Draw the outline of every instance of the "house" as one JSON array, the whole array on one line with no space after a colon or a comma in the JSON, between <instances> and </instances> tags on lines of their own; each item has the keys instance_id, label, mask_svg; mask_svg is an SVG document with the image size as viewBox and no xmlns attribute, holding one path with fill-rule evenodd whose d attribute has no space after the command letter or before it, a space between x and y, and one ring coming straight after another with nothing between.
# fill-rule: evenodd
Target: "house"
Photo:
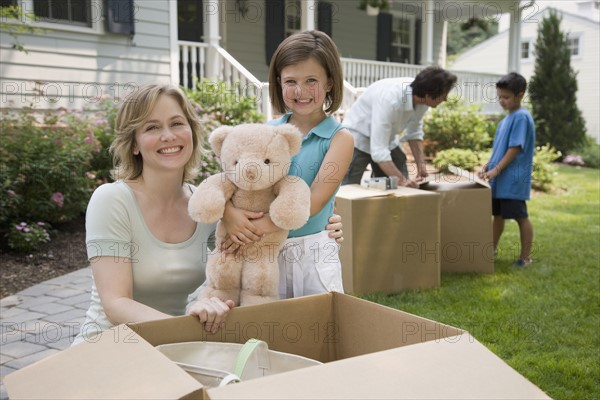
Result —
<instances>
[{"instance_id":1,"label":"house","mask_svg":"<svg viewBox=\"0 0 600 400\"><path fill-rule=\"evenodd\" d=\"M13 38L5 31L0 32L0 95L3 108L22 107L32 103L39 108L68 108L91 107L103 96L119 98L134 90L141 83L151 81L171 82L192 88L196 77L227 80L241 94L255 96L263 113L270 116L266 81L269 60L279 42L296 30L319 29L330 34L340 49L346 82L345 108L349 106L361 88L378 79L393 76L414 76L427 64L445 65L446 24L449 19L496 18L503 12L520 13L519 1L513 0L494 3L479 1L460 3L448 0L389 1L389 8L372 17L359 8L360 0L60 0L1 0L2 5L18 5L35 16L23 18L31 25L43 29L43 33L21 33L17 37L29 53L12 49ZM457 90L470 102L480 102L486 97L484 92L497 80L499 73L457 72L459 83ZM518 32L519 17L510 29ZM516 53L514 45L508 52Z\"/></svg>"},{"instance_id":2,"label":"house","mask_svg":"<svg viewBox=\"0 0 600 400\"><path fill-rule=\"evenodd\" d=\"M540 2L529 10L524 12L526 16L521 26L520 61L520 73L528 80L533 76L535 63L535 44L537 37L538 24L547 16L551 9L556 10L562 18L561 30L567 34L571 50L571 66L576 71L578 84L577 102L586 122L587 133L600 144L600 120L599 116L600 104L600 46L599 1L553 1L551 2ZM451 68L460 70L492 73L502 73L507 60L507 53L506 48L509 38L509 31L505 29L496 35L472 48L457 58Z\"/></svg>"}]
</instances>

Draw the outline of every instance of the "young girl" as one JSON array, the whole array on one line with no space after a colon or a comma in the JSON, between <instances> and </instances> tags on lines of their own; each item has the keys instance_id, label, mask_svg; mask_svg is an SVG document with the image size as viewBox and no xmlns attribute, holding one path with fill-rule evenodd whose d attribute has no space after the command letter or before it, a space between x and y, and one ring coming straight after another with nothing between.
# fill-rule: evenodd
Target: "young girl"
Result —
<instances>
[{"instance_id":1,"label":"young girl","mask_svg":"<svg viewBox=\"0 0 600 400\"><path fill-rule=\"evenodd\" d=\"M329 218L333 215L335 195L351 161L354 144L352 135L330 115L339 108L343 94L343 75L337 47L326 34L316 31L305 31L290 36L281 43L273 56L269 73L270 96L274 112L285 113L282 117L269 123L273 125L289 123L298 127L304 136L300 153L293 158L289 173L304 179L311 189L311 218L302 228L291 231L279 255L280 277L280 298L288 298L332 291L343 292L340 261L335 235L327 231ZM262 233L278 229L266 215L254 220L256 215L238 210L229 205L223 219L231 240L236 243L245 243Z\"/></svg>"}]
</instances>

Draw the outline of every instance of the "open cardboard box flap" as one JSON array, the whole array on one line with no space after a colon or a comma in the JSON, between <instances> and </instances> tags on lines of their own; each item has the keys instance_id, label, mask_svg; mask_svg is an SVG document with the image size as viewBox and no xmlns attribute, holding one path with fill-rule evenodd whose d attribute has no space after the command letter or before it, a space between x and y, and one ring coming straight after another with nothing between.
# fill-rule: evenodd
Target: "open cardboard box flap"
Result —
<instances>
[{"instance_id":1,"label":"open cardboard box flap","mask_svg":"<svg viewBox=\"0 0 600 400\"><path fill-rule=\"evenodd\" d=\"M335 196L346 198L350 200L377 197L394 196L398 197L405 196L423 196L432 195L417 189L405 187L399 187L395 189L383 190L375 188L366 188L356 184L351 184L347 185L342 185Z\"/></svg>"},{"instance_id":2,"label":"open cardboard box flap","mask_svg":"<svg viewBox=\"0 0 600 400\"><path fill-rule=\"evenodd\" d=\"M548 398L545 394L462 330L336 292L261 305L232 309L225 326L215 335L206 333L195 317L181 317L117 327L98 336L91 342L78 345L6 376L4 382L11 399L128 398L187 398L207 396L212 399L229 398L390 398L412 397L435 398ZM221 388L205 389L154 348L158 344L195 340L225 341L241 343L253 337L265 340L271 349L288 352L319 360L327 364L245 382Z\"/></svg>"},{"instance_id":3,"label":"open cardboard box flap","mask_svg":"<svg viewBox=\"0 0 600 400\"><path fill-rule=\"evenodd\" d=\"M125 325L120 325L95 337L93 342L80 344L8 375L3 379L11 400L20 399L152 399L181 398L202 388L200 384Z\"/></svg>"},{"instance_id":4,"label":"open cardboard box flap","mask_svg":"<svg viewBox=\"0 0 600 400\"><path fill-rule=\"evenodd\" d=\"M338 399L526 399L549 399L547 395L522 376L517 373L475 339L466 333L458 336L425 342L418 344L333 362L314 368L303 369L246 382L242 385L231 385L221 388L211 388L206 392L210 400L230 399L313 399L317 398Z\"/></svg>"}]
</instances>

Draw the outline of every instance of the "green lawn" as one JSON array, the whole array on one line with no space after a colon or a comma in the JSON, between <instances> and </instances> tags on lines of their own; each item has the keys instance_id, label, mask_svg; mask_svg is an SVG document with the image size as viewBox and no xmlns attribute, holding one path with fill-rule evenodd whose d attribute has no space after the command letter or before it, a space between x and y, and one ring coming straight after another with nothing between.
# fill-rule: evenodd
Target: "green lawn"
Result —
<instances>
[{"instance_id":1,"label":"green lawn","mask_svg":"<svg viewBox=\"0 0 600 400\"><path fill-rule=\"evenodd\" d=\"M555 399L587 399L600 397L600 170L560 166L555 180L559 189L553 194L536 193L527 204L535 231L534 264L526 269L516 269L510 266L516 258L519 240L518 226L513 221L507 222L499 247L500 252L495 265L496 272L491 275L473 275L443 274L440 289L415 292L404 292L394 296L369 295L363 298L467 330L476 338L510 365Z\"/></svg>"}]
</instances>

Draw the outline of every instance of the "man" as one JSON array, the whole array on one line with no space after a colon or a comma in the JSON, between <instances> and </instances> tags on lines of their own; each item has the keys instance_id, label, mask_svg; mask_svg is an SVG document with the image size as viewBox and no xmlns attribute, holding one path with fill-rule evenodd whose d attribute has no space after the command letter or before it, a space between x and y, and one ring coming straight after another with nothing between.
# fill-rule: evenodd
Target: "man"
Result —
<instances>
[{"instance_id":1,"label":"man","mask_svg":"<svg viewBox=\"0 0 600 400\"><path fill-rule=\"evenodd\" d=\"M352 161L342 184L358 184L368 164L371 164L373 177L396 176L400 186L418 187L417 181L427 176L423 147L423 139L422 118L429 107L435 107L445 101L449 92L457 79L455 75L439 67L432 66L424 69L414 78L391 78L378 81L369 86L345 115L343 124L354 135L355 147ZM409 179L406 156L399 146L399 142L396 135L405 130L404 136L399 140L408 142L417 166L417 180Z\"/></svg>"}]
</instances>

